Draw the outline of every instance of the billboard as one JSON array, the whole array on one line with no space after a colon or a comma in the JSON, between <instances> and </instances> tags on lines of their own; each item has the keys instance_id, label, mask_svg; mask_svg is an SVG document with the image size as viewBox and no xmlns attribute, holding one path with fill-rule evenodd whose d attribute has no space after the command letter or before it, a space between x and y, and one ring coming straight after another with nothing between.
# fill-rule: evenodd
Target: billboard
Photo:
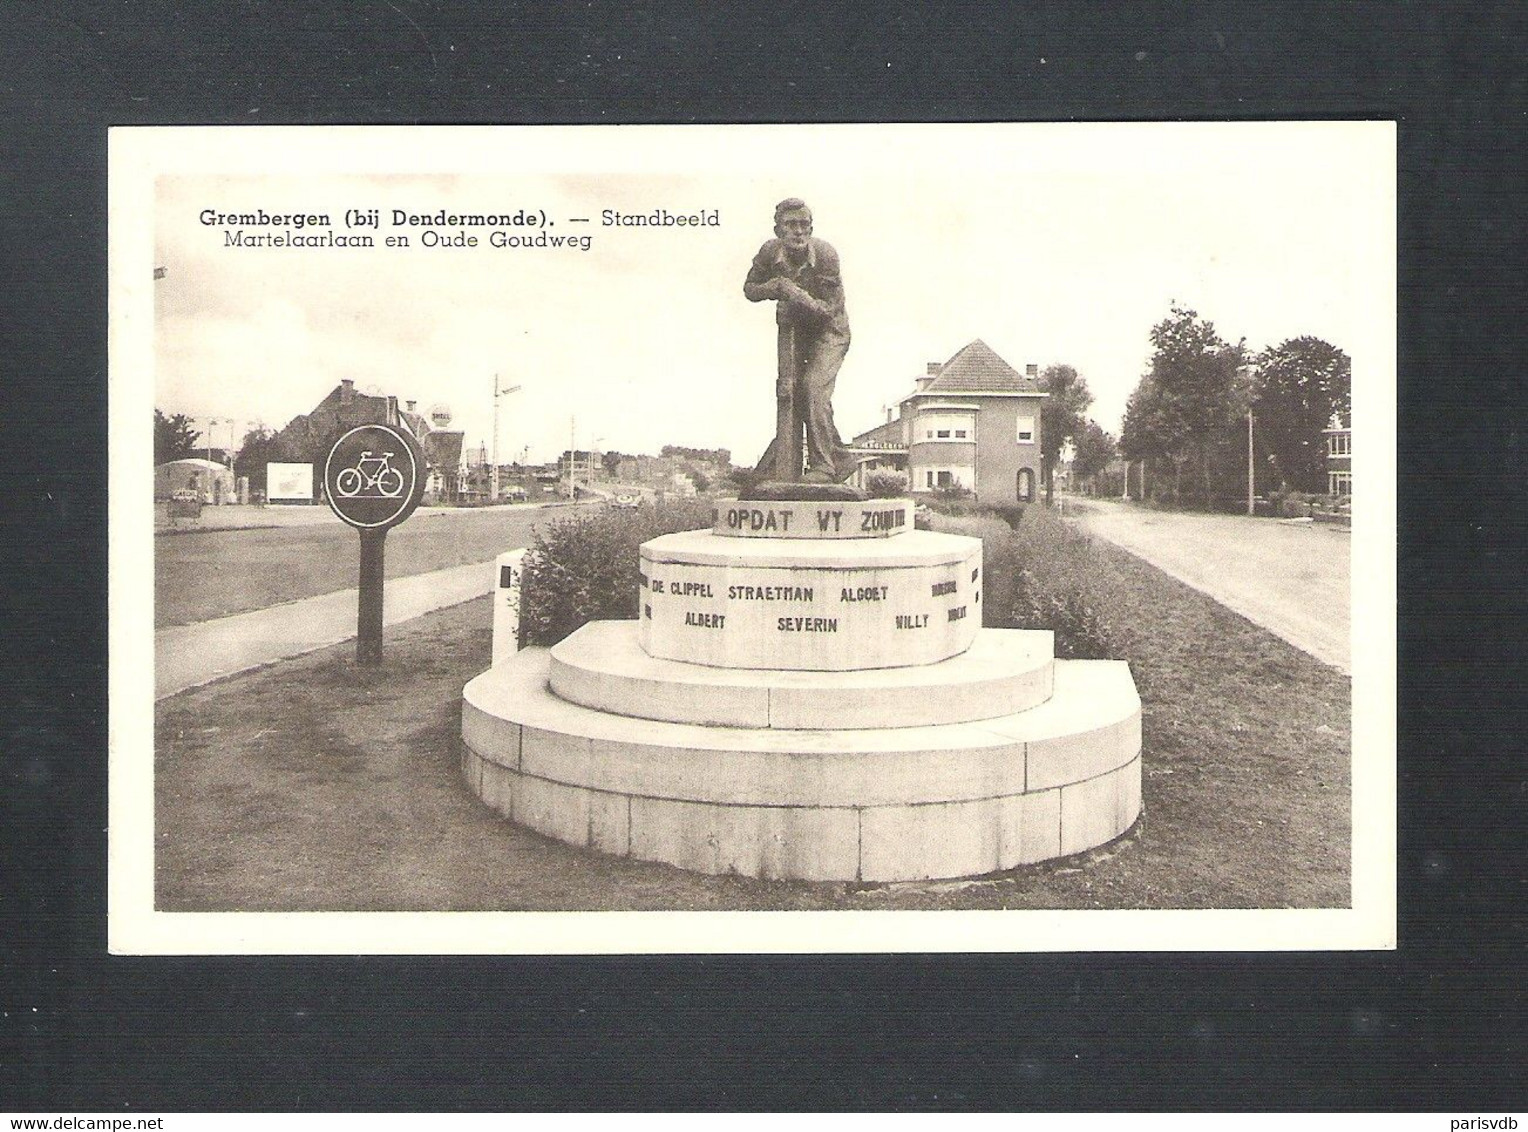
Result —
<instances>
[{"instance_id":1,"label":"billboard","mask_svg":"<svg viewBox=\"0 0 1528 1132\"><path fill-rule=\"evenodd\" d=\"M313 482L313 465L309 463L280 463L272 462L267 464L267 500L272 501L295 501L310 502L314 499Z\"/></svg>"}]
</instances>

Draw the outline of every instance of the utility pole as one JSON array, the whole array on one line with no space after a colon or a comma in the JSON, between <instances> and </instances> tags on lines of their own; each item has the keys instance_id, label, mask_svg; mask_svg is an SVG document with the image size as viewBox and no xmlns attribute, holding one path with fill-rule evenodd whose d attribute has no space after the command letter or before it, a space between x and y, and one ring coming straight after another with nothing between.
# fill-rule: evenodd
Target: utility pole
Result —
<instances>
[{"instance_id":1,"label":"utility pole","mask_svg":"<svg viewBox=\"0 0 1528 1132\"><path fill-rule=\"evenodd\" d=\"M1236 374L1238 381L1244 388L1248 398L1247 417L1247 471L1248 475L1247 498L1247 515L1251 518L1255 513L1254 499L1255 491L1254 437L1254 422L1253 403L1255 399L1255 378L1256 366L1244 362L1237 367Z\"/></svg>"},{"instance_id":2,"label":"utility pole","mask_svg":"<svg viewBox=\"0 0 1528 1132\"><path fill-rule=\"evenodd\" d=\"M570 416L569 479L569 501L576 501L576 417Z\"/></svg>"},{"instance_id":3,"label":"utility pole","mask_svg":"<svg viewBox=\"0 0 1528 1132\"><path fill-rule=\"evenodd\" d=\"M1250 406L1247 415L1247 467L1248 473L1247 516L1253 516L1255 512L1254 503L1254 482L1255 474L1253 438L1254 416Z\"/></svg>"},{"instance_id":4,"label":"utility pole","mask_svg":"<svg viewBox=\"0 0 1528 1132\"><path fill-rule=\"evenodd\" d=\"M491 494L491 502L498 502L500 488L498 450L499 428L499 401L501 397L517 392L522 388L518 384L501 389L499 383L499 375L496 371L494 378L492 466L490 474Z\"/></svg>"}]
</instances>

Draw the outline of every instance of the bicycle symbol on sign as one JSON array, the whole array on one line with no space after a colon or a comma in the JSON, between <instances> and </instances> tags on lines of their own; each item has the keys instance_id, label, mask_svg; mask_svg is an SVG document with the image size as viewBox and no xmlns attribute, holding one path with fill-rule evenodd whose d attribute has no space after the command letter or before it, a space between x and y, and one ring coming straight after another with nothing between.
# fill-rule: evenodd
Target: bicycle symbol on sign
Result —
<instances>
[{"instance_id":1,"label":"bicycle symbol on sign","mask_svg":"<svg viewBox=\"0 0 1528 1132\"><path fill-rule=\"evenodd\" d=\"M336 493L345 498L361 496L373 498L396 498L402 494L404 486L404 476L400 470L391 466L391 459L394 454L390 450L374 456L370 449L361 452L355 466L341 470L335 478Z\"/></svg>"}]
</instances>

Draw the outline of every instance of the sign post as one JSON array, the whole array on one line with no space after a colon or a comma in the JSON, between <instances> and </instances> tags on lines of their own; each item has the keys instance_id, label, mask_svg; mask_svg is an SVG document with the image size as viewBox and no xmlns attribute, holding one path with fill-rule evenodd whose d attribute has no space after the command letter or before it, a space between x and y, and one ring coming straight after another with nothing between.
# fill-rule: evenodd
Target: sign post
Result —
<instances>
[{"instance_id":1,"label":"sign post","mask_svg":"<svg viewBox=\"0 0 1528 1132\"><path fill-rule=\"evenodd\" d=\"M338 517L358 530L360 540L357 663L363 666L379 666L382 659L384 594L385 539L387 531L405 520L417 507L423 494L425 462L419 444L406 427L383 424L365 424L342 433L332 445L324 466L324 489L329 505Z\"/></svg>"}]
</instances>

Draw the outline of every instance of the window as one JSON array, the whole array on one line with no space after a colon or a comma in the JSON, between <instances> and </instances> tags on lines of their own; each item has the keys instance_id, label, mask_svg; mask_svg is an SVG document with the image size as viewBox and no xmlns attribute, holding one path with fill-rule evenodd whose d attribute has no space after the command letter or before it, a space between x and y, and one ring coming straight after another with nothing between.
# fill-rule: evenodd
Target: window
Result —
<instances>
[{"instance_id":1,"label":"window","mask_svg":"<svg viewBox=\"0 0 1528 1132\"><path fill-rule=\"evenodd\" d=\"M926 473L926 486L930 488L934 487L934 474L931 470Z\"/></svg>"},{"instance_id":2,"label":"window","mask_svg":"<svg viewBox=\"0 0 1528 1132\"><path fill-rule=\"evenodd\" d=\"M1035 418L1031 417L1020 416L1017 420L1016 441L1020 443L1034 443Z\"/></svg>"},{"instance_id":3,"label":"window","mask_svg":"<svg viewBox=\"0 0 1528 1132\"><path fill-rule=\"evenodd\" d=\"M1329 494L1335 496L1349 496L1352 492L1351 472L1329 472Z\"/></svg>"},{"instance_id":4,"label":"window","mask_svg":"<svg viewBox=\"0 0 1528 1132\"><path fill-rule=\"evenodd\" d=\"M1345 432L1330 435L1328 439L1328 454L1332 456L1346 456L1351 454L1351 434Z\"/></svg>"},{"instance_id":5,"label":"window","mask_svg":"<svg viewBox=\"0 0 1528 1132\"><path fill-rule=\"evenodd\" d=\"M950 407L924 411L920 415L917 426L928 441L953 441L959 439L968 439L974 435L975 423L975 413Z\"/></svg>"},{"instance_id":6,"label":"window","mask_svg":"<svg viewBox=\"0 0 1528 1132\"><path fill-rule=\"evenodd\" d=\"M953 485L953 477L951 472L946 470L942 470L937 473L937 486L942 487L949 487Z\"/></svg>"}]
</instances>

